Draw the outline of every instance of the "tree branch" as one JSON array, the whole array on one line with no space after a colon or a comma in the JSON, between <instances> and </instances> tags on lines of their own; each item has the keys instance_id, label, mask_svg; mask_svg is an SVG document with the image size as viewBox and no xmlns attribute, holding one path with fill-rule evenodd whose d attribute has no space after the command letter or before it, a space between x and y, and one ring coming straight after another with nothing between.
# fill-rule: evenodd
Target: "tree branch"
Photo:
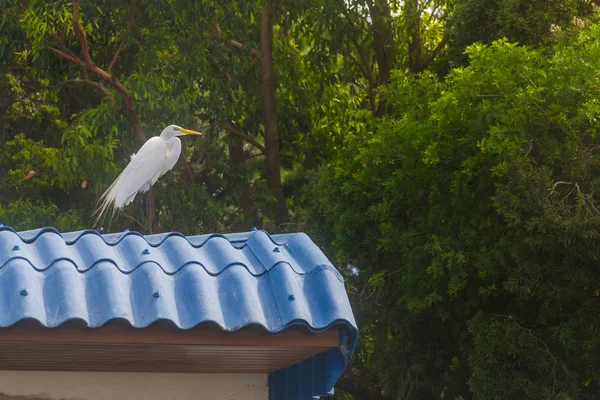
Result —
<instances>
[{"instance_id":1,"label":"tree branch","mask_svg":"<svg viewBox=\"0 0 600 400\"><path fill-rule=\"evenodd\" d=\"M231 45L241 50L242 50L246 49L244 45L241 43L235 40L232 39L228 41ZM259 50L252 48L251 47L251 52L253 56L259 58L261 54Z\"/></svg>"},{"instance_id":2,"label":"tree branch","mask_svg":"<svg viewBox=\"0 0 600 400\"><path fill-rule=\"evenodd\" d=\"M360 45L356 39L350 35L350 39L353 43L359 55L362 62L362 69L360 65L357 60L356 62L363 73L368 82L368 97L372 112L374 114L376 113L375 94L376 85L373 78L372 69L368 58L364 50ZM350 58L354 58L350 53L349 51Z\"/></svg>"},{"instance_id":3,"label":"tree branch","mask_svg":"<svg viewBox=\"0 0 600 400\"><path fill-rule=\"evenodd\" d=\"M56 33L51 33L50 35L56 39L61 50L60 51L64 52L64 53L69 55L75 59L78 59L78 56L73 53L67 46L63 38L61 37ZM83 62L80 64L82 68L82 73L85 79L89 79L87 71Z\"/></svg>"},{"instance_id":4,"label":"tree branch","mask_svg":"<svg viewBox=\"0 0 600 400\"><path fill-rule=\"evenodd\" d=\"M70 79L63 82L52 85L46 85L26 84L26 86L36 88L49 89L59 87L69 83L84 83L93 86L102 91L104 95L112 101L115 102L116 100L110 91L99 83L88 79Z\"/></svg>"},{"instance_id":5,"label":"tree branch","mask_svg":"<svg viewBox=\"0 0 600 400\"><path fill-rule=\"evenodd\" d=\"M195 185L195 180L193 172L191 165L189 161L182 151L180 154L180 156L183 160L186 167L187 175L188 173L189 183L191 183L193 185Z\"/></svg>"},{"instance_id":6,"label":"tree branch","mask_svg":"<svg viewBox=\"0 0 600 400\"><path fill-rule=\"evenodd\" d=\"M435 14L441 5L441 1L439 0L436 3L436 4L433 9L432 9L430 13L427 21L425 25L429 25L429 22L430 24L432 18Z\"/></svg>"},{"instance_id":7,"label":"tree branch","mask_svg":"<svg viewBox=\"0 0 600 400\"><path fill-rule=\"evenodd\" d=\"M285 30L283 34L288 39L290 43L290 47L294 53L295 54L298 56L301 56L301 52L297 49L295 45L295 41L291 35L290 31L289 30Z\"/></svg>"},{"instance_id":8,"label":"tree branch","mask_svg":"<svg viewBox=\"0 0 600 400\"><path fill-rule=\"evenodd\" d=\"M443 37L442 39L430 54L419 64L417 72L423 71L433 60L440 52L443 48L447 42L449 38L449 36L447 32L445 32Z\"/></svg>"},{"instance_id":9,"label":"tree branch","mask_svg":"<svg viewBox=\"0 0 600 400\"><path fill-rule=\"evenodd\" d=\"M65 53L55 48L51 48L49 49L57 55L77 65L79 65L85 67L85 63L77 57L72 56Z\"/></svg>"},{"instance_id":10,"label":"tree branch","mask_svg":"<svg viewBox=\"0 0 600 400\"><path fill-rule=\"evenodd\" d=\"M113 102L116 102L116 100L110 91L105 87L99 83L91 80L89 79L71 79L73 80L69 80L66 82L71 82L84 83L95 87L101 91L105 96Z\"/></svg>"},{"instance_id":11,"label":"tree branch","mask_svg":"<svg viewBox=\"0 0 600 400\"><path fill-rule=\"evenodd\" d=\"M377 61L379 82L381 85L389 82L390 72L396 61L390 57L394 54L388 52L387 48L392 39L392 32L388 22L391 20L391 12L389 4L383 0L378 0L369 5L369 12L372 20L371 27L371 32L373 40L375 56ZM405 0L405 5L409 2ZM419 0L410 0L414 2Z\"/></svg>"},{"instance_id":12,"label":"tree branch","mask_svg":"<svg viewBox=\"0 0 600 400\"><path fill-rule=\"evenodd\" d=\"M350 26L352 30L356 27L352 25L358 25L358 28L362 30L362 31L370 36L371 32L368 27L372 22L359 12L354 10L353 11L354 15L352 16L349 15L349 10L341 6L340 11L344 15ZM356 21L357 17L362 23L358 24L351 21Z\"/></svg>"},{"instance_id":13,"label":"tree branch","mask_svg":"<svg viewBox=\"0 0 600 400\"><path fill-rule=\"evenodd\" d=\"M124 36L119 46L116 51L112 60L108 68L108 73L110 73L117 61L121 51L128 38L131 29L134 23L135 14L136 8L135 2L136 1L132 0L132 3L130 11L130 17L128 25Z\"/></svg>"},{"instance_id":14,"label":"tree branch","mask_svg":"<svg viewBox=\"0 0 600 400\"><path fill-rule=\"evenodd\" d=\"M250 49L246 47L241 43L235 40L231 39L230 40L223 38L219 35L215 33L210 34L212 37L221 41L227 43L231 44L234 47L241 50L245 50ZM259 59L261 54L260 51L254 48L250 48L252 56L253 56Z\"/></svg>"},{"instance_id":15,"label":"tree branch","mask_svg":"<svg viewBox=\"0 0 600 400\"><path fill-rule=\"evenodd\" d=\"M7 10L3 9L0 8L0 13L2 13L16 19L20 19L20 17L18 15L11 12Z\"/></svg>"},{"instance_id":16,"label":"tree branch","mask_svg":"<svg viewBox=\"0 0 600 400\"><path fill-rule=\"evenodd\" d=\"M375 93L376 85L373 79L372 69L368 58L362 47L354 36L351 34L347 36L354 45L360 57L362 64L352 55L349 45L348 54L355 62L367 80L368 84L367 93L370 107L373 114L376 114L377 110L375 99ZM341 10L350 29L353 29L355 24L348 13L348 11L343 8ZM365 32L370 34L369 30L365 28ZM360 24L362 28L365 25Z\"/></svg>"},{"instance_id":17,"label":"tree branch","mask_svg":"<svg viewBox=\"0 0 600 400\"><path fill-rule=\"evenodd\" d=\"M89 52L88 43L86 37L85 32L79 22L79 0L73 0L73 23L74 29L79 39L82 48L82 52L84 60L86 65L93 65Z\"/></svg>"},{"instance_id":18,"label":"tree branch","mask_svg":"<svg viewBox=\"0 0 600 400\"><path fill-rule=\"evenodd\" d=\"M239 137L245 141L251 144L259 150L263 155L265 152L265 147L261 144L255 139L247 134L241 129L237 127L235 127L233 123L228 123L224 128L234 135Z\"/></svg>"},{"instance_id":19,"label":"tree branch","mask_svg":"<svg viewBox=\"0 0 600 400\"><path fill-rule=\"evenodd\" d=\"M59 56L77 65L84 67L84 75L86 78L79 81L81 81L93 85L97 87L105 93L105 95L113 101L115 101L114 97L110 93L107 89L103 87L99 84L87 78L87 73L86 69L90 69L93 73L94 72L101 77L101 78L114 85L117 90L123 95L123 89L126 95L130 98L128 91L115 79L109 74L97 67L92 64L88 65L76 56L72 56L54 48L50 48L50 50Z\"/></svg>"},{"instance_id":20,"label":"tree branch","mask_svg":"<svg viewBox=\"0 0 600 400\"><path fill-rule=\"evenodd\" d=\"M104 70L93 64L87 48L87 42L83 35L82 47L85 47L84 57L88 56L89 62L84 62L78 57L69 55L64 52L54 48L49 48L55 54L71 62L84 68L84 76L87 80L87 71L94 73L103 80L112 85L117 91L125 103L125 107L121 111L129 120L134 130L139 141L143 143L147 140L134 106L130 92L112 75ZM79 0L74 0L73 6L74 10L73 13L78 15L78 8ZM83 32L78 21L74 17L74 25L80 26L74 30Z\"/></svg>"},{"instance_id":21,"label":"tree branch","mask_svg":"<svg viewBox=\"0 0 600 400\"><path fill-rule=\"evenodd\" d=\"M233 90L232 79L230 75L225 68L223 68L217 59L213 56L212 58L211 56L211 64L215 72L218 72L224 76L227 82L229 91L228 96L231 103L234 104L235 96L235 94Z\"/></svg>"},{"instance_id":22,"label":"tree branch","mask_svg":"<svg viewBox=\"0 0 600 400\"><path fill-rule=\"evenodd\" d=\"M122 215L136 223L140 228L143 231L145 229L144 225L142 225L140 221L124 212L122 212Z\"/></svg>"}]
</instances>

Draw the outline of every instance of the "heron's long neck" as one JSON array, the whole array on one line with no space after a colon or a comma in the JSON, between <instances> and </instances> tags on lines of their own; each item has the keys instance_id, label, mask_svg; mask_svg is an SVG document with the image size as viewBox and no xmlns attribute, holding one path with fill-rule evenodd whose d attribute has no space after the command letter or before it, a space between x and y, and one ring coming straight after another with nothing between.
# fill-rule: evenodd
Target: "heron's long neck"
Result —
<instances>
[{"instance_id":1,"label":"heron's long neck","mask_svg":"<svg viewBox=\"0 0 600 400\"><path fill-rule=\"evenodd\" d=\"M173 152L174 151L178 153L180 152L181 148L181 143L180 139L176 137L173 137L166 141L166 143L169 149L169 152Z\"/></svg>"}]
</instances>

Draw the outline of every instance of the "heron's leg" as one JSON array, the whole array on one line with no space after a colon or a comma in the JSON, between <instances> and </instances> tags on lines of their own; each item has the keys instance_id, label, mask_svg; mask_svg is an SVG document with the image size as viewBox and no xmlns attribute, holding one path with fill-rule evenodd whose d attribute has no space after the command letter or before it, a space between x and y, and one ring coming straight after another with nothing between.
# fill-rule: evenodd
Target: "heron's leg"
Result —
<instances>
[{"instance_id":1,"label":"heron's leg","mask_svg":"<svg viewBox=\"0 0 600 400\"><path fill-rule=\"evenodd\" d=\"M147 209L147 215L149 222L149 234L152 234L152 229L151 202L151 192L150 190L146 193Z\"/></svg>"},{"instance_id":2,"label":"heron's leg","mask_svg":"<svg viewBox=\"0 0 600 400\"><path fill-rule=\"evenodd\" d=\"M139 204L140 220L142 232L145 228L144 213L144 200L143 196L144 195L140 196Z\"/></svg>"}]
</instances>

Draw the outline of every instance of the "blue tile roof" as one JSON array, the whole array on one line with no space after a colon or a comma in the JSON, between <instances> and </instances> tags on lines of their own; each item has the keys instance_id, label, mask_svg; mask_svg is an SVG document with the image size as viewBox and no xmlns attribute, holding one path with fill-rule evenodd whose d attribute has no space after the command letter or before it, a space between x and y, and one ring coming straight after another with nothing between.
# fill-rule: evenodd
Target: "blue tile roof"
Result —
<instances>
[{"instance_id":1,"label":"blue tile roof","mask_svg":"<svg viewBox=\"0 0 600 400\"><path fill-rule=\"evenodd\" d=\"M285 369L272 373L270 377L270 398L276 400L308 399L332 393L333 386L345 368L354 350L358 333L341 276L318 247L303 233L270 235L262 231L222 235L218 234L189 236L173 233L145 236L135 232L102 235L95 231L61 233L52 228L17 233L10 227L0 226L0 327L8 327L24 319L34 319L48 327L56 327L69 320L80 320L93 328L115 319L127 320L132 326L142 328L160 320L167 320L185 330L206 322L218 323L225 331L234 331L251 324L259 324L274 333L295 325L302 325L315 332L323 331L335 326L343 326L346 333L339 348L333 349Z\"/></svg>"}]
</instances>

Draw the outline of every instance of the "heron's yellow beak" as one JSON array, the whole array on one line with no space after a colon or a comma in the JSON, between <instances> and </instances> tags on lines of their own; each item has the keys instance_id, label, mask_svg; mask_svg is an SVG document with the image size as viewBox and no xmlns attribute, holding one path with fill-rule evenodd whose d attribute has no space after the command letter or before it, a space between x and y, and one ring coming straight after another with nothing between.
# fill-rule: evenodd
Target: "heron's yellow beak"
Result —
<instances>
[{"instance_id":1,"label":"heron's yellow beak","mask_svg":"<svg viewBox=\"0 0 600 400\"><path fill-rule=\"evenodd\" d=\"M178 130L183 133L187 134L196 135L201 135L202 133L195 131L183 128L175 128Z\"/></svg>"}]
</instances>

